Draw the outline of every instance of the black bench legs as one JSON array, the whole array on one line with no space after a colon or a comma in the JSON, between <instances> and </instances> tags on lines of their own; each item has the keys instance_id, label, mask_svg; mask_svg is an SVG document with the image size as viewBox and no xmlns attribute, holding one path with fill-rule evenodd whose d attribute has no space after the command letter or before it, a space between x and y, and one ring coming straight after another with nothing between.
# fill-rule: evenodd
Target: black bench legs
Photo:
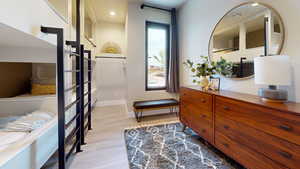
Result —
<instances>
[{"instance_id":1,"label":"black bench legs","mask_svg":"<svg viewBox=\"0 0 300 169\"><path fill-rule=\"evenodd\" d=\"M171 106L173 107L169 107L170 113L171 114L175 113L178 118L178 115L177 106Z\"/></svg>"},{"instance_id":2,"label":"black bench legs","mask_svg":"<svg viewBox=\"0 0 300 169\"><path fill-rule=\"evenodd\" d=\"M141 122L143 117L143 110L145 109L135 109L134 111L136 120L138 121L136 122ZM164 107L160 109L169 108L170 114L174 114L175 113L178 118L178 115L177 106L172 106L168 107ZM151 110L150 108L149 110Z\"/></svg>"},{"instance_id":3,"label":"black bench legs","mask_svg":"<svg viewBox=\"0 0 300 169\"><path fill-rule=\"evenodd\" d=\"M137 121L137 122L141 122L141 120L143 117L143 111L141 110L135 110L134 113L135 113L135 117Z\"/></svg>"}]
</instances>

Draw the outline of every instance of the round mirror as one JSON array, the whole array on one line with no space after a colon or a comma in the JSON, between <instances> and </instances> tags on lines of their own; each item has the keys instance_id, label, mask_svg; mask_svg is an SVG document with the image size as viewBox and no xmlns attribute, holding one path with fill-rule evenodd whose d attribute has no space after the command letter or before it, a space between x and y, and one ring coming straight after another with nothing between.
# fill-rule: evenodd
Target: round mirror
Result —
<instances>
[{"instance_id":1,"label":"round mirror","mask_svg":"<svg viewBox=\"0 0 300 169\"><path fill-rule=\"evenodd\" d=\"M210 39L209 50L210 61L225 65L226 67L230 66L230 71L226 70L226 72L220 74L230 78L249 78L254 76L254 58L263 55L275 55L280 54L284 41L284 27L280 16L275 10L265 5L258 3L246 3L234 8L224 15L215 27Z\"/></svg>"}]
</instances>

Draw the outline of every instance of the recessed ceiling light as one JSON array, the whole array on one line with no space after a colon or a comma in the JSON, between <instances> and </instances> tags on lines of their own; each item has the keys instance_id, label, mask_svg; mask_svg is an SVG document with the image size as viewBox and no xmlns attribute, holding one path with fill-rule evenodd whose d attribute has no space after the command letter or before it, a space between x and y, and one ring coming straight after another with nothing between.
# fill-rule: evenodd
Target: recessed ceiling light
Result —
<instances>
[{"instance_id":1,"label":"recessed ceiling light","mask_svg":"<svg viewBox=\"0 0 300 169\"><path fill-rule=\"evenodd\" d=\"M257 3L253 3L252 6L254 7L260 5Z\"/></svg>"},{"instance_id":2,"label":"recessed ceiling light","mask_svg":"<svg viewBox=\"0 0 300 169\"><path fill-rule=\"evenodd\" d=\"M112 16L115 16L117 14L113 11L112 10L109 14Z\"/></svg>"}]
</instances>

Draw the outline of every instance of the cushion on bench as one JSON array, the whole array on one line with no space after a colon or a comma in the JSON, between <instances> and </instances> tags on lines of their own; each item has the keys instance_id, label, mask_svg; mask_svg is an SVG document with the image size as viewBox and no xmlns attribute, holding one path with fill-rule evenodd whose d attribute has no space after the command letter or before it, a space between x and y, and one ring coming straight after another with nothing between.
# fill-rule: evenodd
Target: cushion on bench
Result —
<instances>
[{"instance_id":1,"label":"cushion on bench","mask_svg":"<svg viewBox=\"0 0 300 169\"><path fill-rule=\"evenodd\" d=\"M173 99L161 99L163 100L158 100L142 101L138 101L134 102L133 106L134 106L135 109L147 109L154 108L165 107L172 106L176 106L180 103L177 100Z\"/></svg>"}]
</instances>

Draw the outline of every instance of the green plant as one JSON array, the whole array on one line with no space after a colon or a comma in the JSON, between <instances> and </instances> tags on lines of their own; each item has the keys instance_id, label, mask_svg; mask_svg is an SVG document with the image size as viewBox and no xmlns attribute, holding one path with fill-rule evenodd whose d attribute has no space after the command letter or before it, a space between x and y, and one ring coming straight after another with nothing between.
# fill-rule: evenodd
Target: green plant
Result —
<instances>
[{"instance_id":1,"label":"green plant","mask_svg":"<svg viewBox=\"0 0 300 169\"><path fill-rule=\"evenodd\" d=\"M220 74L224 76L229 77L232 75L233 71L232 71L234 64L233 62L230 62L221 57L220 61L214 62L213 64L215 65L216 69L216 71Z\"/></svg>"},{"instance_id":2,"label":"green plant","mask_svg":"<svg viewBox=\"0 0 300 169\"><path fill-rule=\"evenodd\" d=\"M195 63L188 59L184 64L185 65L190 69L193 74L193 77L200 79L202 77L212 76L216 74L216 69L213 64L210 64L207 56L200 56L200 63L195 64ZM199 83L200 81L196 79L194 79L193 82L195 83Z\"/></svg>"},{"instance_id":3,"label":"green plant","mask_svg":"<svg viewBox=\"0 0 300 169\"><path fill-rule=\"evenodd\" d=\"M165 65L166 61L165 56L164 58L165 52L166 51L162 50L159 52L159 56L154 55L153 57L156 61L156 62L160 64L161 68L162 67Z\"/></svg>"},{"instance_id":4,"label":"green plant","mask_svg":"<svg viewBox=\"0 0 300 169\"><path fill-rule=\"evenodd\" d=\"M193 79L193 83L199 83L202 76L203 77L207 77L207 76L211 77L216 74L218 73L224 76L228 76L232 75L232 71L233 63L225 60L224 58L221 58L221 60L216 62L212 61L212 62L209 61L208 56L200 56L200 63L195 64L195 63L188 59L184 63L191 71L193 73L193 77L198 79Z\"/></svg>"}]
</instances>

